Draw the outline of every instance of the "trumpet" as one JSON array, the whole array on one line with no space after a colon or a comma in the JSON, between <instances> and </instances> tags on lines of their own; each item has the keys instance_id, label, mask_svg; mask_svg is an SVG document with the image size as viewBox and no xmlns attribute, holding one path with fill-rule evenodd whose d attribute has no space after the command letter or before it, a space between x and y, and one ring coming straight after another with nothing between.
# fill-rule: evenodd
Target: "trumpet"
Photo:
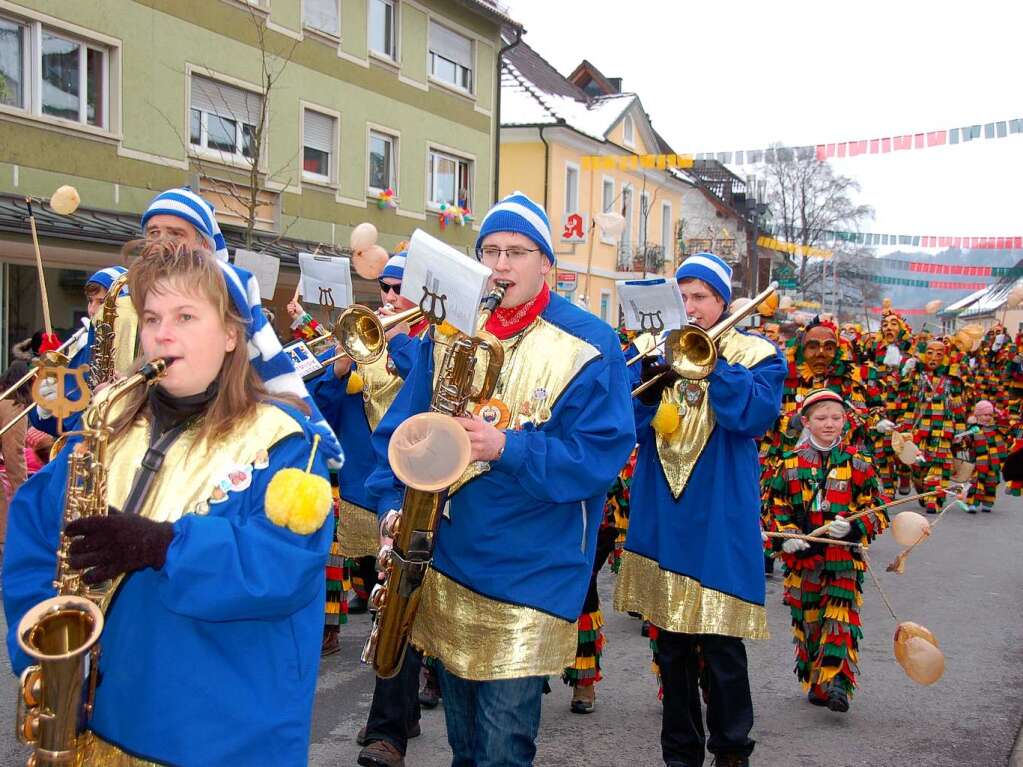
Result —
<instances>
[{"instance_id":1,"label":"trumpet","mask_svg":"<svg viewBox=\"0 0 1023 767\"><path fill-rule=\"evenodd\" d=\"M55 350L45 353L38 358L27 373L0 395L0 399L5 399L38 374L40 367L65 367L69 361L69 356L63 352L71 346L87 331L87 327L82 327L77 331ZM31 403L18 413L0 429L0 438L4 435L22 419L30 413L35 404Z\"/></svg>"},{"instance_id":2,"label":"trumpet","mask_svg":"<svg viewBox=\"0 0 1023 767\"><path fill-rule=\"evenodd\" d=\"M773 282L741 309L707 330L694 325L687 325L680 329L671 331L666 340L667 359L670 369L686 380L701 380L710 375L716 365L718 357L717 343L721 337L748 316L755 312L760 304L777 290L778 282ZM670 371L665 371L645 382L631 392L635 398Z\"/></svg>"},{"instance_id":3,"label":"trumpet","mask_svg":"<svg viewBox=\"0 0 1023 767\"><path fill-rule=\"evenodd\" d=\"M405 323L413 324L423 318L424 311L419 307L413 307L399 313L382 318L367 307L356 304L342 312L330 333L322 335L308 344L310 348L323 347L331 343L340 347L343 351L329 358L322 363L325 367L345 357L350 357L354 362L365 365L373 362L381 356L386 348L386 333L398 325Z\"/></svg>"}]
</instances>

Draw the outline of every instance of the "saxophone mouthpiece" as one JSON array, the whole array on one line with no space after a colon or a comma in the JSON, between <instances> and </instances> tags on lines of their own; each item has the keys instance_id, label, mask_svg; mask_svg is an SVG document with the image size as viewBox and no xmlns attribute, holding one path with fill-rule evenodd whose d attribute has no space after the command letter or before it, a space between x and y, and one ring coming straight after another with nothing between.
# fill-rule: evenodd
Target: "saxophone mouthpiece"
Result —
<instances>
[{"instance_id":1,"label":"saxophone mouthpiece","mask_svg":"<svg viewBox=\"0 0 1023 767\"><path fill-rule=\"evenodd\" d=\"M163 375L173 362L179 358L171 357L165 358L158 358L151 361L142 367L139 371L145 381L151 381Z\"/></svg>"}]
</instances>

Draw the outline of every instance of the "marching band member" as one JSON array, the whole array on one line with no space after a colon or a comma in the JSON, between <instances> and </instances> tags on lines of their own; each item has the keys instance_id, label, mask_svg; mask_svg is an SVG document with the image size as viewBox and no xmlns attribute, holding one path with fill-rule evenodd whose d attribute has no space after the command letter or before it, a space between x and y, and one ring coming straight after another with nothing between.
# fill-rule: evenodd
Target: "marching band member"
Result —
<instances>
[{"instance_id":1,"label":"marching band member","mask_svg":"<svg viewBox=\"0 0 1023 767\"><path fill-rule=\"evenodd\" d=\"M91 275L86 282L84 291L87 301L87 322L88 332L80 337L78 342L68 350L68 367L72 369L91 363L91 355L95 334L92 322L96 314L100 309L113 282L126 272L126 268L119 266L112 266L100 270ZM58 436L58 421L44 405L36 405L29 413L29 420L32 426L52 436ZM40 383L39 392L44 399L53 400L57 394L56 384L52 378L46 378ZM76 380L68 376L65 380L65 397L75 401L79 396L79 388ZM71 431L76 428L80 417L80 413L74 413L59 426L62 431Z\"/></svg>"},{"instance_id":2,"label":"marching band member","mask_svg":"<svg viewBox=\"0 0 1023 767\"><path fill-rule=\"evenodd\" d=\"M395 399L411 367L420 338L429 323L424 319L411 326L404 323L387 330L387 351L374 363L359 365L347 357L340 358L311 385L312 395L340 439L348 457L338 479L339 508L338 547L340 554L353 560L361 577L363 612L368 591L376 581L376 554L379 548L377 517L365 482L375 466L375 455L370 447L371 434ZM363 747L358 758L360 765L388 767L403 760L409 736L419 735L419 686L420 660L416 651L409 651L401 672L392 679L377 678L367 723L356 738ZM380 314L385 317L412 307L412 302L400 295L406 255L401 251L389 259L379 278L382 307Z\"/></svg>"},{"instance_id":3,"label":"marching band member","mask_svg":"<svg viewBox=\"0 0 1023 767\"><path fill-rule=\"evenodd\" d=\"M847 403L839 393L823 388L810 392L802 402L801 417L809 436L794 452L786 453L769 483L773 530L808 534L827 524L827 536L839 541L867 544L888 526L884 511L872 512L850 522L844 518L850 514L885 502L872 464L844 436ZM865 564L859 548L808 542L800 539L787 539L780 545L785 572L785 603L791 608L796 660L795 672L811 703L838 712L846 712L856 684L859 639L862 635L859 612L862 596Z\"/></svg>"},{"instance_id":4,"label":"marching band member","mask_svg":"<svg viewBox=\"0 0 1023 767\"><path fill-rule=\"evenodd\" d=\"M635 411L639 450L632 486L630 523L615 595L615 609L642 614L657 630L657 656L663 688L662 754L670 767L703 765L705 750L697 674L698 652L703 657L708 685L709 748L720 765L746 765L755 743L748 737L754 721L743 638L767 638L762 544L760 534L759 466L756 442L777 419L787 366L784 357L770 341L731 329L719 341L720 355L709 377L698 381L681 380L667 365L645 365L643 380L668 372L637 399ZM687 257L676 273L689 321L706 330L718 323L731 299L731 268L710 252ZM659 404L680 413L672 433L655 433L651 423Z\"/></svg>"},{"instance_id":5,"label":"marching band member","mask_svg":"<svg viewBox=\"0 0 1023 767\"><path fill-rule=\"evenodd\" d=\"M220 260L228 261L228 249L215 216L215 210L211 204L187 187L165 190L152 200L142 217L141 223L145 240L169 239L192 248L207 248Z\"/></svg>"},{"instance_id":6,"label":"marching band member","mask_svg":"<svg viewBox=\"0 0 1023 767\"><path fill-rule=\"evenodd\" d=\"M503 301L485 326L504 346L505 359L490 408L503 414L509 426L501 429L474 416L460 419L472 443L472 463L452 490L438 533L432 564L421 587L421 602L410 640L437 663L454 766L532 765L545 677L558 674L575 659L578 619L589 582L606 493L633 446L635 438L629 409L628 378L617 336L607 324L550 291L544 279L555 261L547 212L523 194L515 193L493 206L482 222L476 250L481 262L492 269L491 288L498 280L508 286ZM433 388L435 343L431 335L420 347L411 375L372 437L379 464L368 482L381 516L400 506L400 489L386 461L387 444L395 427L410 415L428 410Z\"/></svg>"},{"instance_id":7,"label":"marching band member","mask_svg":"<svg viewBox=\"0 0 1023 767\"><path fill-rule=\"evenodd\" d=\"M117 578L116 592L107 604L95 706L86 736L85 764L306 765L324 602L323 568L332 528L323 524L331 508L326 461L343 457L338 444L310 404L304 388L262 315L254 276L202 252L161 240L147 243L130 269L130 295L141 319L141 342L145 357L172 361L158 385L129 394L113 420L107 468L109 515L82 518L67 524L71 564L90 585ZM9 654L16 673L28 664L14 637L21 617L31 606L52 595L55 553L61 532L69 456L77 439L23 487L14 501L3 575Z\"/></svg>"}]
</instances>

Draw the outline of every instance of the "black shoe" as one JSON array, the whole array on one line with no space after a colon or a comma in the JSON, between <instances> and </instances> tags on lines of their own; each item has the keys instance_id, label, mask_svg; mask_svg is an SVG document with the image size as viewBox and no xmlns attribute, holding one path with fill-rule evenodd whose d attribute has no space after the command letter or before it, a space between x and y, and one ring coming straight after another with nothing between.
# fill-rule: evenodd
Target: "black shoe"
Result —
<instances>
[{"instance_id":1,"label":"black shoe","mask_svg":"<svg viewBox=\"0 0 1023 767\"><path fill-rule=\"evenodd\" d=\"M836 712L843 713L847 712L849 708L849 701L846 691L839 686L833 685L828 690L827 706L829 710Z\"/></svg>"},{"instance_id":2,"label":"black shoe","mask_svg":"<svg viewBox=\"0 0 1023 767\"><path fill-rule=\"evenodd\" d=\"M367 600L355 594L348 602L348 613L351 615L365 614L368 608Z\"/></svg>"},{"instance_id":3,"label":"black shoe","mask_svg":"<svg viewBox=\"0 0 1023 767\"><path fill-rule=\"evenodd\" d=\"M649 637L651 623L648 621L644 620L641 627L641 636L645 637Z\"/></svg>"},{"instance_id":4,"label":"black shoe","mask_svg":"<svg viewBox=\"0 0 1023 767\"><path fill-rule=\"evenodd\" d=\"M417 721L408 728L407 737L409 739L418 738L421 734L421 727L419 721Z\"/></svg>"},{"instance_id":5,"label":"black shoe","mask_svg":"<svg viewBox=\"0 0 1023 767\"><path fill-rule=\"evenodd\" d=\"M810 703L816 706L826 706L828 703L828 698L826 693L818 686L814 686L808 691L807 698Z\"/></svg>"},{"instance_id":6,"label":"black shoe","mask_svg":"<svg viewBox=\"0 0 1023 767\"><path fill-rule=\"evenodd\" d=\"M436 708L440 701L441 697L441 693L435 670L427 666L423 666L421 674L421 684L418 693L418 698L421 706L430 709Z\"/></svg>"},{"instance_id":7,"label":"black shoe","mask_svg":"<svg viewBox=\"0 0 1023 767\"><path fill-rule=\"evenodd\" d=\"M733 754L720 754L715 756L713 767L749 767L749 760L748 756Z\"/></svg>"}]
</instances>

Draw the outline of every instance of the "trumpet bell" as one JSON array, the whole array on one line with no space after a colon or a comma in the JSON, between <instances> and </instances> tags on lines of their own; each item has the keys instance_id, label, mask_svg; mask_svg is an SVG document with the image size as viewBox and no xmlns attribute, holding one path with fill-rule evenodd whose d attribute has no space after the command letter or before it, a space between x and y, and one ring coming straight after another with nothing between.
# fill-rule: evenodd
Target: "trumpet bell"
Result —
<instances>
[{"instance_id":1,"label":"trumpet bell","mask_svg":"<svg viewBox=\"0 0 1023 767\"><path fill-rule=\"evenodd\" d=\"M427 492L438 492L452 485L461 475L470 462L471 446L469 438L465 431L453 417L435 412L426 412L409 417L397 427L391 437L388 448L388 459L395 476L408 487Z\"/></svg>"},{"instance_id":2,"label":"trumpet bell","mask_svg":"<svg viewBox=\"0 0 1023 767\"><path fill-rule=\"evenodd\" d=\"M353 305L342 313L333 331L333 335L343 350L357 363L368 364L379 358L386 347L385 332L378 317L369 309L360 305Z\"/></svg>"},{"instance_id":3,"label":"trumpet bell","mask_svg":"<svg viewBox=\"0 0 1023 767\"><path fill-rule=\"evenodd\" d=\"M683 378L691 380L701 380L709 376L717 362L718 354L716 344L706 331L694 325L688 325L670 335L666 345L668 349L669 364Z\"/></svg>"}]
</instances>

